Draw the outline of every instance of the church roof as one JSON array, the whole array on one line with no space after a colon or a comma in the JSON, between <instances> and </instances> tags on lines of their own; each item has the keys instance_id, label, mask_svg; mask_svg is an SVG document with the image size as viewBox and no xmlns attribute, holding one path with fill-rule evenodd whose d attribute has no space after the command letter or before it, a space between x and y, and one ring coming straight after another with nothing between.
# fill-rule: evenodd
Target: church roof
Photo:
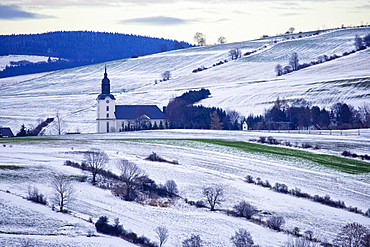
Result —
<instances>
[{"instance_id":1,"label":"church roof","mask_svg":"<svg viewBox=\"0 0 370 247\"><path fill-rule=\"evenodd\" d=\"M144 115L150 118L151 119L167 119L166 115L155 105L116 105L115 111L116 119L134 119L142 117Z\"/></svg>"},{"instance_id":2,"label":"church roof","mask_svg":"<svg viewBox=\"0 0 370 247\"><path fill-rule=\"evenodd\" d=\"M99 94L97 98L99 100L103 100L108 97L112 99L112 100L116 100L115 99L114 95L110 94Z\"/></svg>"}]
</instances>

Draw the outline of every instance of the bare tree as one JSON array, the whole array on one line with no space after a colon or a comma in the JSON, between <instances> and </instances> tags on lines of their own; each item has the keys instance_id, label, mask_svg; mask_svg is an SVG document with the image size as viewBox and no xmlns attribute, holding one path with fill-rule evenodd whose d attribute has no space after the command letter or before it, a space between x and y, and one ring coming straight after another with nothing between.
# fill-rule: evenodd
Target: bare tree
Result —
<instances>
[{"instance_id":1,"label":"bare tree","mask_svg":"<svg viewBox=\"0 0 370 247\"><path fill-rule=\"evenodd\" d=\"M198 46L202 46L206 45L206 36L203 34L199 32L197 32L194 36L194 40L197 44L198 42Z\"/></svg>"},{"instance_id":2,"label":"bare tree","mask_svg":"<svg viewBox=\"0 0 370 247\"><path fill-rule=\"evenodd\" d=\"M223 195L223 188L220 186L214 186L212 187L207 187L203 189L203 194L206 198L206 199L210 206L210 210L213 211L215 211L215 206L221 204Z\"/></svg>"},{"instance_id":3,"label":"bare tree","mask_svg":"<svg viewBox=\"0 0 370 247\"><path fill-rule=\"evenodd\" d=\"M278 76L284 75L283 74L283 67L279 64L277 64L275 68L276 74Z\"/></svg>"},{"instance_id":4,"label":"bare tree","mask_svg":"<svg viewBox=\"0 0 370 247\"><path fill-rule=\"evenodd\" d=\"M287 243L286 243L285 247L319 247L320 245L319 243L313 242L309 240L306 238L289 238Z\"/></svg>"},{"instance_id":5,"label":"bare tree","mask_svg":"<svg viewBox=\"0 0 370 247\"><path fill-rule=\"evenodd\" d=\"M341 247L362 247L361 241L370 233L369 229L358 223L349 223L343 227L334 240L334 244L335 244Z\"/></svg>"},{"instance_id":6,"label":"bare tree","mask_svg":"<svg viewBox=\"0 0 370 247\"><path fill-rule=\"evenodd\" d=\"M246 217L247 219L251 219L252 216L258 213L257 208L251 205L245 201L241 201L240 203L234 206L234 208L237 214L242 217Z\"/></svg>"},{"instance_id":7,"label":"bare tree","mask_svg":"<svg viewBox=\"0 0 370 247\"><path fill-rule=\"evenodd\" d=\"M53 190L52 202L58 206L60 212L64 212L66 206L71 203L74 199L75 191L76 191L72 183L72 181L68 176L60 174L57 174L51 178L51 186Z\"/></svg>"},{"instance_id":8,"label":"bare tree","mask_svg":"<svg viewBox=\"0 0 370 247\"><path fill-rule=\"evenodd\" d=\"M218 38L217 42L220 44L222 44L227 43L226 38L222 36Z\"/></svg>"},{"instance_id":9,"label":"bare tree","mask_svg":"<svg viewBox=\"0 0 370 247\"><path fill-rule=\"evenodd\" d=\"M166 81L170 79L171 77L171 72L169 71L164 71L166 72L162 73L162 77L163 81Z\"/></svg>"},{"instance_id":10,"label":"bare tree","mask_svg":"<svg viewBox=\"0 0 370 247\"><path fill-rule=\"evenodd\" d=\"M229 55L230 55L232 60L235 60L242 57L242 51L238 48L234 48L236 49L233 49L229 51Z\"/></svg>"},{"instance_id":11,"label":"bare tree","mask_svg":"<svg viewBox=\"0 0 370 247\"><path fill-rule=\"evenodd\" d=\"M54 119L53 124L51 127L51 128L50 132L55 133L55 131L57 135L62 135L65 131L67 126L64 120L57 110L56 115L53 119Z\"/></svg>"},{"instance_id":12,"label":"bare tree","mask_svg":"<svg viewBox=\"0 0 370 247\"><path fill-rule=\"evenodd\" d=\"M299 68L299 63L298 54L295 52L294 51L291 55L290 59L289 60L289 64L291 67L293 71L297 71Z\"/></svg>"},{"instance_id":13,"label":"bare tree","mask_svg":"<svg viewBox=\"0 0 370 247\"><path fill-rule=\"evenodd\" d=\"M238 247L252 247L254 243L254 242L250 234L247 230L243 229L239 229L235 234L235 235L230 238L230 240L233 244L233 246Z\"/></svg>"},{"instance_id":14,"label":"bare tree","mask_svg":"<svg viewBox=\"0 0 370 247\"><path fill-rule=\"evenodd\" d=\"M125 200L130 201L134 199L134 191L135 187L139 185L139 184L143 179L147 178L147 176L144 171L139 168L135 163L130 162L126 159L122 159L118 162L117 166L121 173L120 174L120 179L124 184L125 193L124 198Z\"/></svg>"},{"instance_id":15,"label":"bare tree","mask_svg":"<svg viewBox=\"0 0 370 247\"><path fill-rule=\"evenodd\" d=\"M105 167L109 160L108 156L105 152L98 149L92 149L90 150L85 152L84 155L84 163L86 166L87 170L89 170L92 174L92 183L96 185L96 177Z\"/></svg>"},{"instance_id":16,"label":"bare tree","mask_svg":"<svg viewBox=\"0 0 370 247\"><path fill-rule=\"evenodd\" d=\"M293 33L295 29L294 27L290 27L288 30L289 33Z\"/></svg>"},{"instance_id":17,"label":"bare tree","mask_svg":"<svg viewBox=\"0 0 370 247\"><path fill-rule=\"evenodd\" d=\"M160 226L158 227L154 230L157 235L157 237L159 240L159 247L161 247L165 244L168 239L169 235L168 233L168 229L167 228L163 226Z\"/></svg>"}]
</instances>

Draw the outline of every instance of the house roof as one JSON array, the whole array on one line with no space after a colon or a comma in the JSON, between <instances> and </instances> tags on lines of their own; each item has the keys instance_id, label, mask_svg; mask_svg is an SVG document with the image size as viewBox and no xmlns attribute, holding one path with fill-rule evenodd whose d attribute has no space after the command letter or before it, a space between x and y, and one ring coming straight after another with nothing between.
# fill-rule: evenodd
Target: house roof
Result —
<instances>
[{"instance_id":1,"label":"house roof","mask_svg":"<svg viewBox=\"0 0 370 247\"><path fill-rule=\"evenodd\" d=\"M116 119L136 119L141 117L145 115L151 119L165 119L167 118L165 114L155 105L116 105L115 112Z\"/></svg>"},{"instance_id":2,"label":"house roof","mask_svg":"<svg viewBox=\"0 0 370 247\"><path fill-rule=\"evenodd\" d=\"M1 133L3 137L14 137L14 135L10 128L8 127L0 127L0 133Z\"/></svg>"}]
</instances>

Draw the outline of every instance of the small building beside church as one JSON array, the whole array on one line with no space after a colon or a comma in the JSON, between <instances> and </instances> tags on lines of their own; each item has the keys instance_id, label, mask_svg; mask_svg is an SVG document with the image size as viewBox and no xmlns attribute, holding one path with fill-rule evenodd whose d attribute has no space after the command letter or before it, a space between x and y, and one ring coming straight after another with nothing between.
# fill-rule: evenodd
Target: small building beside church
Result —
<instances>
[{"instance_id":1,"label":"small building beside church","mask_svg":"<svg viewBox=\"0 0 370 247\"><path fill-rule=\"evenodd\" d=\"M159 109L156 105L116 105L116 100L113 94L110 93L110 81L108 78L106 67L103 80L102 78L101 90L101 94L98 95L97 100L97 133L104 133L115 132L146 129L164 129L168 124L168 119L165 113L165 106L164 108L164 112Z\"/></svg>"},{"instance_id":2,"label":"small building beside church","mask_svg":"<svg viewBox=\"0 0 370 247\"><path fill-rule=\"evenodd\" d=\"M0 127L0 138L5 138L14 137L14 135L12 131L9 127Z\"/></svg>"}]
</instances>

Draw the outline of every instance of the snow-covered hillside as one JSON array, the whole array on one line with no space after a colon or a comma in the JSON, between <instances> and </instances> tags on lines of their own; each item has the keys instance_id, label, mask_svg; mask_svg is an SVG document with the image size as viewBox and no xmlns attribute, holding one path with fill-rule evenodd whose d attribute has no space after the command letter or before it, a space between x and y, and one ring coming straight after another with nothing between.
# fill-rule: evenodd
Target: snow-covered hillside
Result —
<instances>
[{"instance_id":1,"label":"snow-covered hillside","mask_svg":"<svg viewBox=\"0 0 370 247\"><path fill-rule=\"evenodd\" d=\"M370 180L369 173L353 175L340 172L303 159L286 157L282 159L277 156L254 153L247 153L235 148L182 140L157 140L163 138L175 139L188 138L209 138L233 140L247 140L251 138L270 134L279 139L292 141L296 138L313 144L319 139L324 149L315 152L330 152L330 147L345 147L354 152L370 146L370 131L365 129L359 137L349 130L340 135L310 135L286 133L261 133L233 131L193 130L159 130L151 131L128 132L117 134L90 134L67 136L62 140L11 142L7 143L5 138L0 148L0 245L9 246L22 246L26 243L41 246L133 246L122 240L101 235L94 237L86 237L94 229L94 225L87 220L91 217L95 223L100 216L108 216L111 224L117 217L125 229L147 237L153 241L157 241L154 229L159 226L165 226L169 231L169 240L164 246L172 247L181 246L182 241L192 234L198 234L205 241L204 246L231 247L230 238L241 227L250 232L255 244L265 247L282 247L289 238L287 234L266 228L244 219L191 206L180 199L166 207L151 206L134 202L127 202L116 197L108 190L103 190L93 186L88 182L74 182L77 192L77 198L69 208L72 214L64 214L53 212L50 207L35 204L19 197L26 197L29 186L36 186L49 200L52 194L49 178L57 172L77 176L90 175L75 168L64 166L65 159L80 163L84 157L82 152L94 148L99 148L107 153L110 159L108 169L117 173L117 161L122 158L128 159L138 165L152 179L162 184L171 179L178 185L180 197L195 201L203 199L202 191L204 187L216 184L224 188L224 200L219 208L231 210L235 204L243 200L247 201L261 210L257 217L265 221L270 216L283 216L286 222L283 228L289 230L298 227L302 233L308 230L312 231L315 237L323 241L331 242L345 224L355 222L370 227L370 218L344 210L323 205L309 200L275 192L269 189L245 182L244 177L248 175L270 181L273 185L277 182L286 184L290 188L298 188L312 195L329 195L334 200L344 201L347 206L357 207L365 212L370 206ZM144 160L152 151L168 160L178 160L179 165ZM146 139L140 142L118 140L119 138ZM147 138L158 138L153 141Z\"/></svg>"},{"instance_id":2,"label":"snow-covered hillside","mask_svg":"<svg viewBox=\"0 0 370 247\"><path fill-rule=\"evenodd\" d=\"M313 104L323 107L329 107L336 102L346 102L357 107L369 101L370 79L370 49L278 77L274 74L276 64L288 65L288 58L292 52L297 52L301 63L309 62L324 54L329 55L352 51L354 47L354 39L356 35L364 36L370 33L370 27L349 29L331 30L312 36L301 34L302 38L290 39L286 36L229 44L200 47L174 51L133 59L112 61L107 63L108 75L111 80L111 87L118 104L156 104L160 107L166 105L170 99L192 89L208 88L211 92L212 96L200 103L207 106L216 106L226 109L233 109L244 115L263 113L264 109L269 108L277 97L288 99L304 98ZM66 123L66 131L96 132L96 98L100 91L100 85L104 70L104 64L99 64L48 73L1 79L2 96L0 100L0 125L11 127L14 132L18 131L21 124L36 125L37 120L55 116L57 111ZM259 50L251 55L214 67L212 65L222 60L229 59L228 51L234 48L240 48L244 54L249 51ZM171 71L172 80L155 84L155 80L160 80L162 73L167 70ZM202 66L213 68L193 74L193 70Z\"/></svg>"}]
</instances>

